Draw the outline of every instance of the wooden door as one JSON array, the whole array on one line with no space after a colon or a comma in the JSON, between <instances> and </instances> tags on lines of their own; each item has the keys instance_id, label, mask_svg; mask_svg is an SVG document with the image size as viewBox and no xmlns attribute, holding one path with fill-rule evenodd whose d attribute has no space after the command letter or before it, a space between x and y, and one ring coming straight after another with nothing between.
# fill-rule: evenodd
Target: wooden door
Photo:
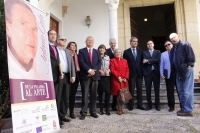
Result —
<instances>
[{"instance_id":1,"label":"wooden door","mask_svg":"<svg viewBox=\"0 0 200 133\"><path fill-rule=\"evenodd\" d=\"M59 22L52 17L50 15L50 28L51 30L55 30L57 33L58 35L59 33Z\"/></svg>"},{"instance_id":2,"label":"wooden door","mask_svg":"<svg viewBox=\"0 0 200 133\"><path fill-rule=\"evenodd\" d=\"M136 38L140 37L138 35L138 24L136 16L134 12L130 9L130 18L131 32L131 37L138 37Z\"/></svg>"},{"instance_id":3,"label":"wooden door","mask_svg":"<svg viewBox=\"0 0 200 133\"><path fill-rule=\"evenodd\" d=\"M166 36L169 37L169 35L173 32L177 33L176 32L176 26L175 13L174 4L171 4L171 5L167 10L165 13L165 22L166 32Z\"/></svg>"}]
</instances>

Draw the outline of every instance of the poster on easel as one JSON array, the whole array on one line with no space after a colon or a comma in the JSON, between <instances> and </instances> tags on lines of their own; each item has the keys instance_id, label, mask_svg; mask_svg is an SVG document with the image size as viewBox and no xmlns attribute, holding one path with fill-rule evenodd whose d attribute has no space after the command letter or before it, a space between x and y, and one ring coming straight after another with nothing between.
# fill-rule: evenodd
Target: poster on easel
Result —
<instances>
[{"instance_id":1,"label":"poster on easel","mask_svg":"<svg viewBox=\"0 0 200 133\"><path fill-rule=\"evenodd\" d=\"M46 13L35 7L30 4L30 3L23 0L4 0L6 25L7 47L8 68L9 72L10 91L11 105L12 114L13 132L16 133L37 133L56 132L60 130L58 118L54 87L53 82L51 66L49 52L49 48L47 36L46 21Z\"/></svg>"}]
</instances>

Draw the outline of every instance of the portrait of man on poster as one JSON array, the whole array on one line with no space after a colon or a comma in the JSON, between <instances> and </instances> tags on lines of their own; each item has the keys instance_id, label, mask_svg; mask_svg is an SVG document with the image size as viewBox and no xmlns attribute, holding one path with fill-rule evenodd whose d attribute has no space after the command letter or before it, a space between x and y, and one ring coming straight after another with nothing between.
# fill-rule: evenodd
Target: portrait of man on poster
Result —
<instances>
[{"instance_id":1,"label":"portrait of man on poster","mask_svg":"<svg viewBox=\"0 0 200 133\"><path fill-rule=\"evenodd\" d=\"M20 0L5 0L5 9L6 23L7 45L8 60L9 72L9 77L15 79L42 79L43 77L42 73L40 72L41 70L42 69L37 66L41 65L38 60L37 64L36 62L37 58L36 57L39 47L39 43L38 41L39 35L38 36L39 29L37 23L36 17L33 12L32 10L24 1Z\"/></svg>"}]
</instances>

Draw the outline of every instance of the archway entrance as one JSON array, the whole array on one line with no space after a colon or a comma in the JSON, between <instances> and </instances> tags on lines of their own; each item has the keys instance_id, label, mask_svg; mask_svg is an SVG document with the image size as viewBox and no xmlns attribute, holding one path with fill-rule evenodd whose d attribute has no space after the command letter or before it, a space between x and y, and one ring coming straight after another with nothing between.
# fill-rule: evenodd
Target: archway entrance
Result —
<instances>
[{"instance_id":1,"label":"archway entrance","mask_svg":"<svg viewBox=\"0 0 200 133\"><path fill-rule=\"evenodd\" d=\"M148 40L153 40L155 44L155 46L154 48L161 51L161 52L165 51L164 44L165 41L168 40L169 33L176 32L176 26L175 17L174 4L166 4L164 5L148 6L144 7L140 7L130 8L130 16L131 32L131 36L135 36L138 37L139 41L139 47L146 51L147 47L146 45Z\"/></svg>"}]
</instances>

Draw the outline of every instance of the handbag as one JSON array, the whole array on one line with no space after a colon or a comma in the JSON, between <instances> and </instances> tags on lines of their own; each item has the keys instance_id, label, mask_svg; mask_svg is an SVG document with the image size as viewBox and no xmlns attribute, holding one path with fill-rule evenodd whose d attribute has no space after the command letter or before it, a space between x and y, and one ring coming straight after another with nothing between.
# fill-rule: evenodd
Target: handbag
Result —
<instances>
[{"instance_id":1,"label":"handbag","mask_svg":"<svg viewBox=\"0 0 200 133\"><path fill-rule=\"evenodd\" d=\"M126 103L133 98L130 92L128 86L127 88L127 84L125 88L122 88L122 83L120 83L120 88L118 96L119 97L119 101L122 103ZM126 84L126 83L125 82L125 84Z\"/></svg>"}]
</instances>

